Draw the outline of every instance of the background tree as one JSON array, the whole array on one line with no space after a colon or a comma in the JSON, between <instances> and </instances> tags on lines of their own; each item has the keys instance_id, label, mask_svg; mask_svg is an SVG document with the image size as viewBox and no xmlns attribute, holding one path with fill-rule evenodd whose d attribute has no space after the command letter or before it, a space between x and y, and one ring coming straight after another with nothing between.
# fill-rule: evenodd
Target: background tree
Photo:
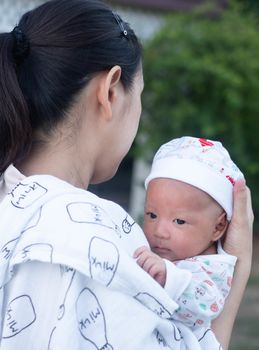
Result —
<instances>
[{"instance_id":1,"label":"background tree","mask_svg":"<svg viewBox=\"0 0 259 350\"><path fill-rule=\"evenodd\" d=\"M141 153L144 149L147 154L153 154L160 144L173 138L188 135L221 140L225 146L230 152L232 157L246 176L247 182L252 191L254 208L257 221L259 220L259 83L259 34L257 18L251 11L241 11L239 6L232 6L218 17L204 15L202 11L191 13L178 13L168 16L163 27L152 40L145 45L144 60L145 88L143 98L143 117L137 150Z\"/></svg>"}]
</instances>

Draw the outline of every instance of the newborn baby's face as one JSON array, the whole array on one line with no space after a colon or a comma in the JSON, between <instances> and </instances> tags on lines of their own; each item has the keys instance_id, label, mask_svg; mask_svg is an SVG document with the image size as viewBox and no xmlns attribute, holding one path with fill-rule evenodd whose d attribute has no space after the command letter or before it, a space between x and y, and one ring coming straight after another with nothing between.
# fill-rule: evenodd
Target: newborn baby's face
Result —
<instances>
[{"instance_id":1,"label":"newborn baby's face","mask_svg":"<svg viewBox=\"0 0 259 350\"><path fill-rule=\"evenodd\" d=\"M227 224L224 211L219 204L206 193L196 187L180 181L166 178L156 178L151 181L148 186L146 197L144 221L144 231L152 251L165 258L171 261L179 260L206 253L210 251L209 247L214 247L214 242L220 238L225 231Z\"/></svg>"}]
</instances>

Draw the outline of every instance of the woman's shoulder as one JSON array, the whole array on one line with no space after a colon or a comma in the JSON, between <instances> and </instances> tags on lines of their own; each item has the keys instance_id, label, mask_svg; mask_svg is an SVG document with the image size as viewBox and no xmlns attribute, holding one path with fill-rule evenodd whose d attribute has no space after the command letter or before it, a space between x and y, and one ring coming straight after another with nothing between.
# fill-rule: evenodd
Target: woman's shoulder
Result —
<instances>
[{"instance_id":1,"label":"woman's shoulder","mask_svg":"<svg viewBox=\"0 0 259 350\"><path fill-rule=\"evenodd\" d=\"M46 262L64 264L71 266L83 272L88 254L96 245L109 249L120 246L129 255L140 245L144 243L144 237L140 228L130 216L121 207L110 201L105 200L88 191L82 190L51 176L40 175L25 178L14 186L1 206L5 211L5 218L1 221L0 228L4 233L1 237L0 242L2 247L11 252L8 256L12 256L12 264L18 264L28 260L38 260ZM15 222L11 220L15 216Z\"/></svg>"},{"instance_id":2,"label":"woman's shoulder","mask_svg":"<svg viewBox=\"0 0 259 350\"><path fill-rule=\"evenodd\" d=\"M123 216L128 215L122 207L116 203L99 197L95 194L91 192L74 186L54 176L48 175L35 175L27 177L20 173L18 169L11 164L2 175L0 179L0 201L6 198L14 207L21 209L29 208L31 206L37 207L37 205L47 205L53 202L63 204L67 202L70 207L77 208L81 207L81 209L90 208L97 213L99 209L103 213L106 209L112 216L118 214Z\"/></svg>"}]
</instances>

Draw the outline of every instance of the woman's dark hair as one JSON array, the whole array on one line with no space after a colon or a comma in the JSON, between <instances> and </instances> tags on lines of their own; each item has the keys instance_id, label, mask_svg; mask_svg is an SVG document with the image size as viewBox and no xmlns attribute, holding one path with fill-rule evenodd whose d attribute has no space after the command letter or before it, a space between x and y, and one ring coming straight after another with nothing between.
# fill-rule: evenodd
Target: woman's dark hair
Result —
<instances>
[{"instance_id":1,"label":"woman's dark hair","mask_svg":"<svg viewBox=\"0 0 259 350\"><path fill-rule=\"evenodd\" d=\"M125 89L130 88L141 61L141 46L136 36L131 28L103 2L98 0L52 0L23 15L17 26L11 33L0 33L0 174L11 164L16 162L27 154L31 146L32 140L32 132L39 129L49 133L65 116L66 111L70 108L78 94L95 73L109 69L115 65L122 67L121 81Z\"/></svg>"}]
</instances>

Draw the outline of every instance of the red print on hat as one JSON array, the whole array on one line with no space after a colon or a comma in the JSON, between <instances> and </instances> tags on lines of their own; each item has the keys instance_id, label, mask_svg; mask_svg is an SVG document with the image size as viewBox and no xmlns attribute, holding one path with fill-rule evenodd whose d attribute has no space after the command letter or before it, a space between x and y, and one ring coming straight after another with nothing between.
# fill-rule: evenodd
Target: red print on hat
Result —
<instances>
[{"instance_id":1,"label":"red print on hat","mask_svg":"<svg viewBox=\"0 0 259 350\"><path fill-rule=\"evenodd\" d=\"M234 187L235 181L231 176L227 175L226 177L232 184Z\"/></svg>"},{"instance_id":2,"label":"red print on hat","mask_svg":"<svg viewBox=\"0 0 259 350\"><path fill-rule=\"evenodd\" d=\"M199 141L202 147L203 145L203 147L206 146L213 146L214 145L213 142L209 141L205 139L200 138Z\"/></svg>"}]
</instances>

